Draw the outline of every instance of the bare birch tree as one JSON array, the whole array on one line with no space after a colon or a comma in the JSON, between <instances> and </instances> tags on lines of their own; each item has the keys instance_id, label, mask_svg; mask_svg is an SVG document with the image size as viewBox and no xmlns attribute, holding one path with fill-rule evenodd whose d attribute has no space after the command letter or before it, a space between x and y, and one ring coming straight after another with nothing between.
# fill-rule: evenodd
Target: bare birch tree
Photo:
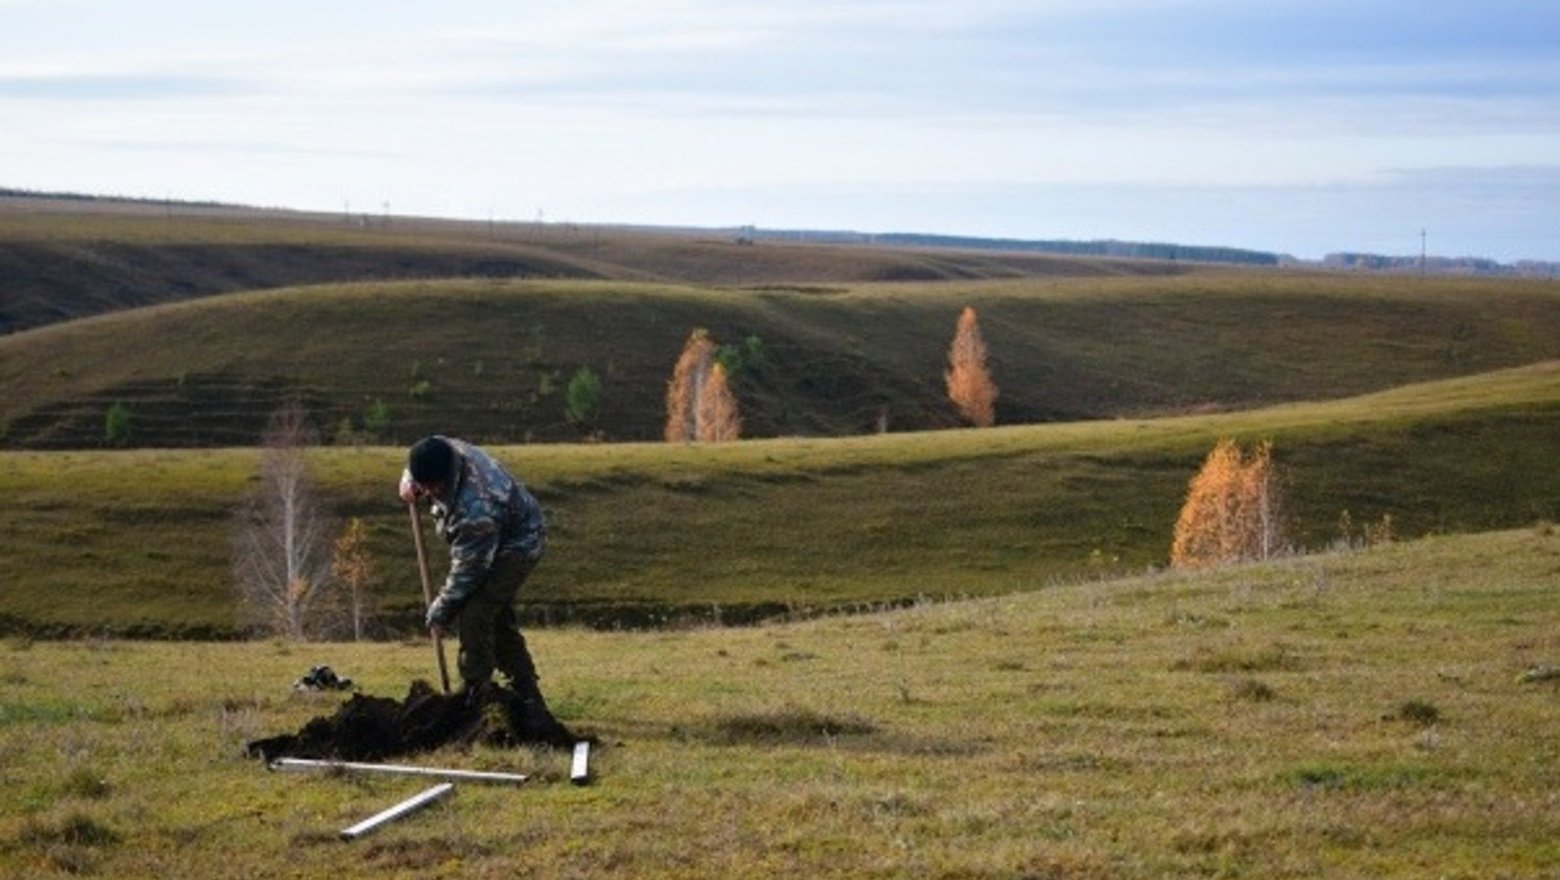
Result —
<instances>
[{"instance_id":1,"label":"bare birch tree","mask_svg":"<svg viewBox=\"0 0 1560 880\"><path fill-rule=\"evenodd\" d=\"M361 517L352 517L334 543L331 572L346 591L347 612L350 619L354 641L363 640L366 620L373 610L373 595L370 589L377 570L367 545L367 529Z\"/></svg>"},{"instance_id":2,"label":"bare birch tree","mask_svg":"<svg viewBox=\"0 0 1560 880\"><path fill-rule=\"evenodd\" d=\"M293 400L273 413L262 441L259 482L239 510L235 532L234 583L239 598L241 619L253 628L290 639L302 639L318 631L317 611L323 609L331 575L331 527L319 502L307 458L307 449L317 438L300 403Z\"/></svg>"}]
</instances>

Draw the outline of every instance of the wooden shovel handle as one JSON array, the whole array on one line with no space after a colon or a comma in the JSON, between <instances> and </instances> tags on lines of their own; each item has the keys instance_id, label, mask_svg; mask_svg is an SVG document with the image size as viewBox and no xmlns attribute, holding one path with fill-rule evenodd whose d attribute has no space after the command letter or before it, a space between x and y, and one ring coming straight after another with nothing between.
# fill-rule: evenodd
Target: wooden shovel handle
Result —
<instances>
[{"instance_id":1,"label":"wooden shovel handle","mask_svg":"<svg viewBox=\"0 0 1560 880\"><path fill-rule=\"evenodd\" d=\"M428 563L423 541L420 516L415 500L408 502L408 507L425 604L425 609L431 606L433 599ZM439 672L444 694L450 693L450 682L442 637L437 631L432 633L436 651Z\"/></svg>"}]
</instances>

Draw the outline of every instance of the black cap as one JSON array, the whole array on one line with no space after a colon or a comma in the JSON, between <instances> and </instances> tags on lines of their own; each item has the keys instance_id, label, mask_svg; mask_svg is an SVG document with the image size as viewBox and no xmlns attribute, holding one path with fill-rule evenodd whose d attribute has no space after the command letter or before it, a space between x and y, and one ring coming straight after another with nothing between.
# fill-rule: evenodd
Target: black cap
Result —
<instances>
[{"instance_id":1,"label":"black cap","mask_svg":"<svg viewBox=\"0 0 1560 880\"><path fill-rule=\"evenodd\" d=\"M444 484L454 472L455 452L449 441L435 434L419 441L410 448L408 459L408 468L411 477L415 482L426 485Z\"/></svg>"}]
</instances>

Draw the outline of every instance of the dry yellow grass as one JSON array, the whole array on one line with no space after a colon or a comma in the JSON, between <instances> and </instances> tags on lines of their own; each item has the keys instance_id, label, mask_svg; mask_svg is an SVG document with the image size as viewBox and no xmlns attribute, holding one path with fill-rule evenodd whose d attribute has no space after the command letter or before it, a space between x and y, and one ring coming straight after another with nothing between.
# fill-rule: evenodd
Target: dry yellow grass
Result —
<instances>
[{"instance_id":1,"label":"dry yellow grass","mask_svg":"<svg viewBox=\"0 0 1560 880\"><path fill-rule=\"evenodd\" d=\"M531 638L550 698L567 722L600 736L594 787L568 787L566 755L524 750L434 754L425 763L515 769L538 776L522 790L462 786L453 801L349 846L334 832L422 788L418 782L271 775L240 754L242 743L332 711L339 697L289 695L287 684L314 663L329 662L374 694L401 696L410 677L430 675L428 645L9 643L0 648L0 874L36 877L84 873L118 877L732 877L1540 877L1560 863L1560 749L1552 732L1560 697L1555 681L1523 672L1560 659L1560 610L1554 584L1560 544L1553 528L1530 528L1193 574L1080 584L1027 594L779 626L634 634L540 631Z\"/></svg>"}]
</instances>

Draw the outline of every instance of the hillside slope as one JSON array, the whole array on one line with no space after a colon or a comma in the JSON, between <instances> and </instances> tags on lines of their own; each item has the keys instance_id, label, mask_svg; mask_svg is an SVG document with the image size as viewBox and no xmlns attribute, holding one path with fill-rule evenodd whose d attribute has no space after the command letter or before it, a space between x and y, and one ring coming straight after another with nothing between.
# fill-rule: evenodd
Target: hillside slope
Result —
<instances>
[{"instance_id":1,"label":"hillside slope","mask_svg":"<svg viewBox=\"0 0 1560 880\"><path fill-rule=\"evenodd\" d=\"M1327 399L1560 357L1560 289L1544 282L1399 279L1227 272L1216 275L739 288L710 288L609 281L432 281L324 286L234 295L100 316L0 338L0 420L5 444L14 448L91 448L105 444L105 411L118 402L130 410L132 446L251 445L271 412L288 395L303 399L327 439L372 425L377 440L401 443L436 429L490 442L574 440L591 431L609 440L648 440L660 437L665 384L685 338L694 327L707 327L722 344L757 339L762 351L735 380L747 436L842 435L957 426L943 383L946 350L960 308L976 306L991 354L999 425L1236 409L1287 401ZM571 425L564 419L564 386L583 367L602 378L599 413L591 425ZM367 419L376 406L386 425Z\"/></svg>"},{"instance_id":2,"label":"hillside slope","mask_svg":"<svg viewBox=\"0 0 1560 880\"><path fill-rule=\"evenodd\" d=\"M0 334L122 309L238 291L338 282L424 278L608 278L725 285L1181 273L1198 267L1177 263L903 248L777 243L739 244L735 236L643 231L555 224L480 223L377 217L344 217L236 209L183 207L164 216L155 205L31 200L0 197Z\"/></svg>"},{"instance_id":3,"label":"hillside slope","mask_svg":"<svg viewBox=\"0 0 1560 880\"><path fill-rule=\"evenodd\" d=\"M1528 525L1560 518L1560 361L1410 387L1346 400L1226 414L813 440L782 439L713 445L623 444L502 446L493 450L535 490L550 518L550 550L521 601L532 619L638 626L680 617L746 620L789 611L911 601L921 596L981 595L1040 589L1060 579L1092 578L1164 564L1186 484L1217 438L1272 439L1287 475L1299 547L1323 548L1389 516L1398 537ZM0 628L42 633L95 631L154 636L229 636L237 633L228 573L235 514L257 471L257 452L236 450L0 453L7 502L0 514ZM420 597L404 511L393 496L402 448L318 449L313 458L331 514L365 519L377 568L376 591L390 621L409 628ZM1356 527L1340 535L1345 510Z\"/></svg>"}]
</instances>

